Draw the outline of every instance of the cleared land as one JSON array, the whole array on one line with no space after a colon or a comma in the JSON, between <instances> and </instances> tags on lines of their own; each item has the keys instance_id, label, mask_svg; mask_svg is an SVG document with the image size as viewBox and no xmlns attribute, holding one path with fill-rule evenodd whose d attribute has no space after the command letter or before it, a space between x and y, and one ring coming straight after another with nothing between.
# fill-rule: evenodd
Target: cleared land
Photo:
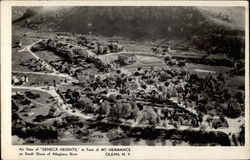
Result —
<instances>
[{"instance_id":1,"label":"cleared land","mask_svg":"<svg viewBox=\"0 0 250 160\"><path fill-rule=\"evenodd\" d=\"M49 62L52 61L57 61L62 60L62 58L54 54L53 52L49 51L37 51L36 54L42 59L44 59Z\"/></svg>"},{"instance_id":2,"label":"cleared land","mask_svg":"<svg viewBox=\"0 0 250 160\"><path fill-rule=\"evenodd\" d=\"M23 62L30 60L32 57L33 59L33 56L29 54L29 53L25 51L26 52L18 52L18 49L13 49L12 52L12 71L33 71L27 67L29 66L25 66L19 65Z\"/></svg>"},{"instance_id":3,"label":"cleared land","mask_svg":"<svg viewBox=\"0 0 250 160\"><path fill-rule=\"evenodd\" d=\"M54 80L55 82L58 83L62 80L62 77L50 75L46 75L46 72L44 75L40 74L36 74L28 73L29 74L25 74L27 75L29 79L29 83L24 84L27 85L45 85L43 84L49 85L53 85ZM13 75L17 75L17 74L13 73ZM18 74L18 76L19 75L21 74Z\"/></svg>"}]
</instances>

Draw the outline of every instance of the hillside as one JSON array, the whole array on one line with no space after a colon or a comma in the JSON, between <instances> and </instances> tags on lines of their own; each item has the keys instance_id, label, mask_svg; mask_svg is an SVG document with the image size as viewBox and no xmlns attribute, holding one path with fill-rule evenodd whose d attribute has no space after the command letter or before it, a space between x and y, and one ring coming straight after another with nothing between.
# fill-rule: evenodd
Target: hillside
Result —
<instances>
[{"instance_id":1,"label":"hillside","mask_svg":"<svg viewBox=\"0 0 250 160\"><path fill-rule=\"evenodd\" d=\"M241 56L235 58L242 58L244 54L244 8L236 7L161 7L44 7L27 18L12 19L16 26L26 27L37 30L52 31L64 31L74 33L78 33L108 36L119 36L129 38L135 40L165 40L162 42L166 42L170 40L183 40L187 42L187 46L190 46L213 53L225 53L232 56L241 53Z\"/></svg>"}]
</instances>

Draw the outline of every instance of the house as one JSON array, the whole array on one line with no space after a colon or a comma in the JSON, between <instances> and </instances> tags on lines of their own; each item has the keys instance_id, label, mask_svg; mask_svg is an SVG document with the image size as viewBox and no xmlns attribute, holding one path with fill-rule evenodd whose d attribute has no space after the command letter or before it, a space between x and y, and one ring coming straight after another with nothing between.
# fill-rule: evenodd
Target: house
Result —
<instances>
[{"instance_id":1,"label":"house","mask_svg":"<svg viewBox=\"0 0 250 160\"><path fill-rule=\"evenodd\" d=\"M137 58L134 54L128 53L122 53L118 55L118 60L123 63L126 64L131 64L135 62L136 62Z\"/></svg>"},{"instance_id":2,"label":"house","mask_svg":"<svg viewBox=\"0 0 250 160\"><path fill-rule=\"evenodd\" d=\"M51 117L55 117L59 116L61 112L60 112L59 108L51 107L51 109L49 111L48 116Z\"/></svg>"},{"instance_id":3,"label":"house","mask_svg":"<svg viewBox=\"0 0 250 160\"><path fill-rule=\"evenodd\" d=\"M15 44L11 47L14 48L19 48L17 47L21 48L23 44L19 41L15 42Z\"/></svg>"}]
</instances>

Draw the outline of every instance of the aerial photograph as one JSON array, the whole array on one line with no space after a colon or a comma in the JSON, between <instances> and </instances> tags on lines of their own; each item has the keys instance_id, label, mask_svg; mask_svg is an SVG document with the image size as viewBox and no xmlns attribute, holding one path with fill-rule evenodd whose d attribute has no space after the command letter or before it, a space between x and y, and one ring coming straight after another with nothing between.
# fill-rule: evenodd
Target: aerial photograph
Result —
<instances>
[{"instance_id":1,"label":"aerial photograph","mask_svg":"<svg viewBox=\"0 0 250 160\"><path fill-rule=\"evenodd\" d=\"M12 20L11 93L11 136L13 145L76 145L135 146L245 146L245 20L245 7L201 6L13 6L11 13Z\"/></svg>"}]
</instances>

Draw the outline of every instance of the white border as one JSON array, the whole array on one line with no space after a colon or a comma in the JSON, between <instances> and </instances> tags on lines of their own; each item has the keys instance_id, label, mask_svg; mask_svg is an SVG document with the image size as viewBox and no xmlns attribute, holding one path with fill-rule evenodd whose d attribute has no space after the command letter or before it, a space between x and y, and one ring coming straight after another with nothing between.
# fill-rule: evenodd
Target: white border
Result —
<instances>
[{"instance_id":1,"label":"white border","mask_svg":"<svg viewBox=\"0 0 250 160\"><path fill-rule=\"evenodd\" d=\"M11 105L11 28L11 6L241 6L245 7L245 26L246 48L246 67L245 65L246 73L245 83L246 97L246 107L245 105L246 113L245 119L246 133L246 145L243 147L202 147L166 146L130 146L132 157L118 157L120 159L189 159L246 159L250 158L249 155L249 84L249 31L249 13L248 2L244 1L2 1L1 4L1 121L2 131L1 136L2 144L2 159L24 159L17 156L19 146L11 144ZM94 154L83 152L76 157L59 157L56 159L117 159L117 157L110 157L103 156L103 153L99 152L95 152ZM27 159L39 159L39 157L24 157ZM42 159L50 159L53 157L40 157ZM90 146L93 148L103 147L105 146ZM56 146L59 147L70 147L68 146ZM107 146L111 148L115 146Z\"/></svg>"}]
</instances>

